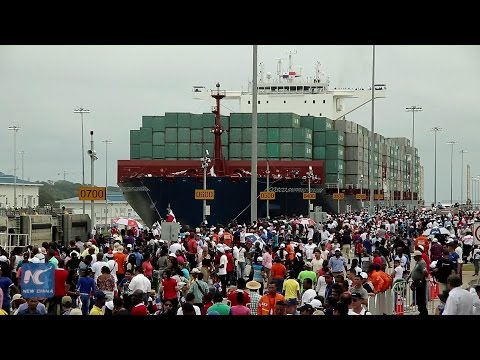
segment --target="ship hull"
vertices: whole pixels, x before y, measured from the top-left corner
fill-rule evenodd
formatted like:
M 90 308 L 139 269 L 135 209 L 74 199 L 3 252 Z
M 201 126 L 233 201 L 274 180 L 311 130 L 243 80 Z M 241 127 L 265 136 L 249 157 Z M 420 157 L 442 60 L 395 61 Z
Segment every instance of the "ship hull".
M 165 218 L 169 206 L 172 210 L 180 223 L 195 226 L 201 223 L 203 210 L 203 201 L 195 199 L 195 189 L 203 189 L 203 179 L 195 177 L 146 177 L 131 179 L 119 184 L 128 202 L 148 226 L 161 218 Z M 235 219 L 239 223 L 250 223 L 250 202 L 251 178 L 233 179 L 229 177 L 207 177 L 207 189 L 215 190 L 215 199 L 206 202 L 210 207 L 210 215 L 206 217 L 209 224 L 227 224 Z M 269 201 L 270 217 L 285 215 L 300 215 L 307 216 L 308 210 L 308 201 L 303 199 L 303 193 L 308 191 L 308 183 L 301 179 L 287 179 L 275 180 L 271 179 L 271 190 L 275 190 L 276 196 L 275 201 Z M 311 192 L 316 192 L 316 199 L 310 202 L 315 206 L 322 206 L 323 211 L 334 212 L 333 203 L 328 199 L 332 197 L 325 194 L 323 186 L 319 184 L 311 184 Z M 267 211 L 267 201 L 257 199 L 257 210 L 258 218 L 266 217 Z M 262 191 L 266 191 L 266 178 L 258 178 L 258 194 Z

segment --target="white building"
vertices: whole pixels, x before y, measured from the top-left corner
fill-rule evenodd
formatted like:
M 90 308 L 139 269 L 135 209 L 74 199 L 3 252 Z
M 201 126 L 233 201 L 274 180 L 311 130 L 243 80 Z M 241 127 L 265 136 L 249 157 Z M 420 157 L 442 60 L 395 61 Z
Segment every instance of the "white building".
M 39 188 L 44 184 L 35 183 L 21 179 L 17 177 L 15 186 L 15 177 L 11 175 L 0 174 L 0 208 L 14 208 L 14 200 L 15 188 L 17 197 L 16 206 L 18 208 L 33 208 L 39 205 Z
M 107 195 L 107 201 L 94 201 L 95 224 L 99 225 L 103 225 L 106 223 L 110 226 L 112 219 L 118 217 L 125 217 L 132 218 L 139 221 L 141 220 L 138 215 L 128 203 L 121 192 L 109 192 Z M 72 214 L 83 214 L 83 202 L 77 197 L 55 201 L 59 208 L 63 206 Z M 90 216 L 91 214 L 91 201 L 86 201 L 85 213 Z

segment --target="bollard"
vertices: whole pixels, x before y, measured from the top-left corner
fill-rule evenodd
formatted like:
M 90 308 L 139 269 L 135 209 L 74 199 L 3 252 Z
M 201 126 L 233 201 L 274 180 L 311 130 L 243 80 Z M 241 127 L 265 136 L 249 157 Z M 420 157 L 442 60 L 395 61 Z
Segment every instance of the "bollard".
M 396 304 L 395 309 L 395 314 L 398 315 L 404 315 L 404 307 L 402 294 L 399 292 L 397 292 Z

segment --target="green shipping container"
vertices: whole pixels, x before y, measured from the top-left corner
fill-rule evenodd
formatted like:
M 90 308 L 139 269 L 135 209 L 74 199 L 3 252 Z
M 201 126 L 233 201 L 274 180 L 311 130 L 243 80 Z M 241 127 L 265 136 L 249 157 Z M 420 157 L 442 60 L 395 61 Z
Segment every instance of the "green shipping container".
M 251 157 L 251 152 L 252 148 L 251 147 L 251 143 L 242 143 L 242 155 L 241 157 L 245 159 L 250 159 Z M 258 157 L 258 154 L 257 155 Z
M 314 120 L 313 130 L 316 131 L 328 131 L 333 130 L 333 121 L 325 117 L 315 117 Z
M 189 143 L 190 141 L 190 129 L 188 128 L 178 128 L 178 143 Z M 180 154 L 179 157 L 181 157 Z M 179 150 L 180 152 L 180 149 Z
M 222 146 L 228 146 L 229 144 L 229 135 L 228 131 L 224 131 L 221 136 L 221 140 Z
M 177 143 L 178 141 L 178 129 L 176 128 L 168 128 L 168 126 L 165 130 L 165 143 Z M 168 157 L 170 156 L 165 156 Z
M 313 154 L 312 158 L 315 160 L 322 160 L 326 159 L 326 147 L 324 146 L 314 146 L 313 149 Z
M 202 120 L 203 128 L 213 128 L 215 124 L 215 115 L 212 113 L 204 113 L 202 117 Z
M 257 130 L 257 142 L 260 143 L 266 143 L 267 141 L 267 128 L 265 127 L 258 127 Z
M 337 173 L 337 170 L 340 174 L 344 174 L 344 161 L 342 160 L 326 160 L 325 163 L 326 169 L 326 173 Z
M 267 124 L 268 128 L 277 128 L 279 127 L 280 119 L 280 114 L 278 113 L 268 113 L 267 116 Z
M 242 114 L 242 127 L 245 128 L 251 128 L 252 126 L 252 114 L 250 113 L 246 113 Z M 258 120 L 258 117 L 257 118 Z
M 279 141 L 284 142 L 293 142 L 293 129 L 291 128 L 280 128 L 279 131 Z
M 228 146 L 222 146 L 222 151 L 223 157 L 226 161 L 227 160 L 229 159 L 229 150 Z
M 248 142 L 252 142 L 252 129 L 250 128 L 243 128 L 242 131 L 242 142 L 246 143 Z M 258 136 L 258 132 L 257 130 L 257 134 Z
M 300 126 L 303 128 L 307 128 L 313 131 L 314 129 L 314 117 L 312 116 L 302 116 L 300 119 Z
M 326 144 L 326 133 L 324 132 L 315 131 L 313 134 L 313 146 L 316 147 L 322 146 L 323 148 Z
M 203 128 L 203 142 L 206 143 L 213 143 L 214 141 L 214 137 L 213 133 L 212 133 L 210 128 Z
M 190 141 L 193 143 L 202 143 L 203 141 L 203 133 L 202 129 L 191 129 L 190 132 Z
M 203 114 L 191 114 L 190 123 L 190 128 L 193 129 L 203 129 Z
M 165 157 L 165 146 L 155 146 L 154 144 L 153 149 L 153 159 L 164 159 Z
M 165 130 L 165 117 L 161 116 L 155 116 L 154 118 L 153 116 L 152 127 L 153 131 L 160 131 L 164 132 Z
M 280 158 L 293 158 L 293 145 L 294 144 L 285 142 L 286 143 L 280 143 Z
M 332 130 L 330 131 L 326 131 L 326 145 L 344 145 L 344 134 L 341 132 L 337 130 Z
M 296 143 L 306 143 L 311 144 L 312 142 L 312 130 L 305 128 L 293 128 L 293 142 Z
M 140 137 L 140 143 L 152 143 L 152 128 L 147 128 L 141 127 L 140 130 L 139 139 Z
M 268 143 L 267 146 L 267 157 L 270 158 L 275 159 L 279 159 L 280 157 L 280 144 L 278 143 Z M 269 130 L 271 130 L 270 128 Z
M 239 113 L 231 113 L 230 116 L 230 128 L 242 128 L 243 126 L 243 114 Z
M 164 145 L 165 143 L 165 133 L 163 132 L 153 132 L 153 140 L 152 142 L 154 146 L 157 145 Z
M 165 158 L 177 158 L 178 156 L 177 147 L 177 143 L 166 143 L 165 146 Z
M 190 146 L 190 154 L 192 159 L 199 159 L 203 157 L 204 153 L 203 147 L 201 143 L 191 143 Z
M 229 127 L 229 122 L 230 124 L 229 116 L 225 116 L 221 115 L 221 124 L 223 129 L 227 129 L 228 131 Z
M 143 159 L 152 159 L 152 158 L 153 152 L 152 154 L 153 148 L 152 143 L 141 143 L 140 146 L 140 158 Z
M 241 128 L 230 128 L 229 133 L 229 142 L 232 143 L 241 143 L 242 141 L 242 133 L 243 129 Z
M 149 128 L 153 128 L 153 124 L 154 116 L 142 116 L 142 127 Z
M 345 176 L 342 174 L 338 175 L 337 173 L 333 174 L 334 173 L 330 174 L 327 173 L 326 176 L 325 183 L 332 184 L 339 184 L 340 188 L 343 188 L 344 186 L 345 180 Z
M 130 144 L 132 145 L 136 145 L 140 144 L 140 130 L 130 130 Z
M 140 159 L 140 145 L 138 144 L 134 144 L 130 145 L 130 159 Z
M 345 154 L 344 153 L 345 151 L 343 146 L 333 145 L 327 145 L 326 148 L 326 159 L 329 160 L 342 160 L 343 162 Z
M 267 157 L 267 145 L 264 141 L 263 143 L 258 143 L 257 146 L 257 157 L 260 159 L 266 159 Z
M 268 126 L 268 114 L 266 113 L 258 113 L 257 116 L 257 124 L 258 128 L 267 128 Z
M 304 144 L 294 143 L 293 146 L 293 158 L 296 159 L 312 159 L 312 146 L 309 144 Z
M 178 113 L 177 116 L 178 127 L 181 128 L 190 128 L 191 124 L 191 114 L 189 113 Z
M 178 143 L 178 158 L 190 158 L 190 144 L 188 143 Z
M 267 141 L 270 143 L 276 143 L 280 142 L 279 129 L 280 128 L 270 128 L 270 126 L 267 130 Z
M 286 128 L 299 128 L 300 126 L 300 116 L 296 114 L 292 113 L 280 113 L 279 120 L 279 127 Z
M 240 143 L 231 143 L 229 146 L 229 152 L 231 157 L 234 158 L 241 158 L 242 156 L 242 144 Z
M 177 128 L 178 126 L 178 118 L 177 113 L 165 113 L 165 127 L 168 128 Z
M 203 146 L 203 154 L 205 154 L 205 150 L 208 150 L 210 155 L 209 156 L 212 160 L 214 157 L 214 144 L 212 143 L 204 143 Z

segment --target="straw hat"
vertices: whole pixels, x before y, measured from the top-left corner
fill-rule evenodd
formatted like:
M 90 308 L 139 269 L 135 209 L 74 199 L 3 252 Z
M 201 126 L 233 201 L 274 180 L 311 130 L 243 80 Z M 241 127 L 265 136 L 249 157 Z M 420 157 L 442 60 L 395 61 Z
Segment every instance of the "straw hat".
M 261 288 L 261 284 L 259 282 L 255 281 L 250 281 L 246 283 L 246 288 L 252 290 L 257 290 Z

